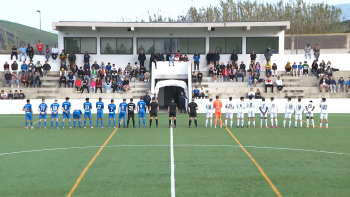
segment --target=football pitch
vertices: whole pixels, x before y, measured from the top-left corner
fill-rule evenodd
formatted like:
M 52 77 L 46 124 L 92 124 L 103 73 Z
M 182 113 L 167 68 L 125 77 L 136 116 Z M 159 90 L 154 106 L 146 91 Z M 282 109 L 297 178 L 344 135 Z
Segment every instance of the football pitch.
M 48 120 L 48 129 L 38 129 L 38 115 L 34 116 L 34 129 L 24 130 L 25 116 L 21 115 L 0 115 L 0 196 L 9 197 L 25 196 L 30 197 L 44 197 L 75 196 L 86 197 L 137 196 L 150 197 L 179 196 L 183 197 L 196 196 L 252 196 L 293 196 L 298 197 L 309 196 L 350 196 L 350 129 L 349 114 L 329 114 L 329 129 L 323 128 L 319 129 L 319 114 L 315 114 L 315 129 L 305 129 L 307 123 L 303 122 L 303 128 L 294 128 L 294 118 L 292 122 L 292 128 L 283 128 L 283 115 L 279 114 L 279 128 L 259 128 L 260 120 L 256 119 L 256 128 L 247 128 L 247 118 L 245 118 L 245 128 L 236 128 L 236 120 L 233 121 L 233 128 L 205 128 L 205 114 L 199 114 L 198 119 L 199 128 L 195 128 L 192 120 L 192 128 L 188 128 L 188 114 L 179 114 L 177 118 L 177 128 L 169 129 L 167 114 L 159 114 L 159 127 L 155 129 L 155 121 L 153 121 L 152 128 L 148 128 L 150 120 L 146 120 L 146 128 L 138 128 L 138 120 L 136 120 L 136 128 L 126 128 L 108 129 L 108 114 L 104 116 L 104 129 L 90 129 L 88 122 L 87 129 L 69 129 L 67 121 L 64 129 L 50 129 L 50 120 Z M 96 126 L 96 115 L 93 115 L 93 125 Z M 60 128 L 62 114 L 60 114 Z

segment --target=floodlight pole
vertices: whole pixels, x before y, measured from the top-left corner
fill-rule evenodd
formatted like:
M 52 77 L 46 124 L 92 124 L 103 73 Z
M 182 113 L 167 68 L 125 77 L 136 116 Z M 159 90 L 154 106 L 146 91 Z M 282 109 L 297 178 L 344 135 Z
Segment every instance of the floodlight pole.
M 39 10 L 36 11 L 39 13 L 40 27 L 40 39 L 41 43 L 43 43 L 42 39 L 42 35 L 41 24 L 41 11 Z
M 297 29 L 296 34 L 297 32 L 296 39 L 296 54 L 298 54 L 298 17 L 300 10 L 301 9 L 297 9 L 296 11 L 297 15 Z

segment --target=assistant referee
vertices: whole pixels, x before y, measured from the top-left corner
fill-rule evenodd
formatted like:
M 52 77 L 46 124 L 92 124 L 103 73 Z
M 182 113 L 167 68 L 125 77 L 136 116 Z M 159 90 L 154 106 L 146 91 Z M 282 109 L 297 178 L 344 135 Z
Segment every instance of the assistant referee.
M 196 99 L 192 98 L 192 102 L 188 104 L 189 121 L 189 125 L 188 128 L 192 128 L 191 127 L 192 118 L 194 118 L 195 126 L 195 128 L 198 128 L 197 123 L 197 115 L 196 111 L 198 110 L 198 106 L 196 102 L 195 104 L 194 100 Z
M 171 126 L 171 122 L 172 118 L 173 118 L 175 129 L 176 127 L 176 114 L 178 113 L 178 109 L 177 105 L 174 101 L 174 98 L 171 99 L 171 103 L 169 103 L 168 107 L 169 123 L 169 127 Z

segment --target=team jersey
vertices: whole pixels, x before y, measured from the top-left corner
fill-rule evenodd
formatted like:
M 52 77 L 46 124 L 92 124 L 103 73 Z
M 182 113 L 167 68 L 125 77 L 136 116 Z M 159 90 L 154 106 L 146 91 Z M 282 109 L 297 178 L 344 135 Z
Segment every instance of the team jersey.
M 108 107 L 109 114 L 115 114 L 116 106 L 115 104 L 109 104 Z
M 265 113 L 266 111 L 267 113 L 267 108 L 268 108 L 266 103 L 265 102 L 261 102 L 259 107 L 261 110 L 261 111 Z
M 328 105 L 327 103 L 323 102 L 322 101 L 320 105 L 321 109 L 321 113 L 327 113 Z
M 134 112 L 136 105 L 133 103 L 129 103 L 127 104 L 128 108 L 128 113 L 134 113 Z
M 225 107 L 227 108 L 226 113 L 232 113 L 234 108 L 234 105 L 232 101 L 229 101 L 228 104 L 227 102 Z
M 248 108 L 248 112 L 250 112 L 254 111 L 255 107 L 255 102 L 254 104 L 253 100 L 249 100 L 246 104 L 246 108 Z
M 51 104 L 52 113 L 53 112 L 57 112 L 58 111 L 60 106 L 59 105 L 58 103 L 55 103 Z
M 269 112 L 272 113 L 278 113 L 278 111 L 277 104 L 275 102 L 271 102 L 269 108 Z
M 137 105 L 139 109 L 139 111 L 144 110 L 145 110 L 146 102 L 144 101 L 139 101 L 137 104 Z
M 222 101 L 218 100 L 215 100 L 213 104 L 215 109 L 215 112 L 221 112 L 222 105 Z
M 119 108 L 120 106 L 120 112 L 126 112 L 128 105 L 129 104 L 122 102 L 124 103 L 120 103 Z
M 24 112 L 27 114 L 31 114 L 32 112 L 31 113 L 32 107 L 32 105 L 31 104 L 27 104 L 23 107 L 26 111 Z
M 299 103 L 295 104 L 295 110 L 296 114 L 302 114 L 302 113 L 304 109 L 303 104 L 301 102 L 297 102 Z
M 65 111 L 69 111 L 70 107 L 71 107 L 71 103 L 67 101 L 63 102 L 62 106 L 64 110 Z
M 91 113 L 92 104 L 89 102 L 85 102 L 83 105 L 83 107 L 85 111 L 85 113 Z
M 97 111 L 103 111 L 104 105 L 104 103 L 100 101 L 96 102 L 96 105 Z
M 308 103 L 306 107 L 307 111 L 312 111 L 314 107 L 313 103 Z
M 212 102 L 210 102 L 206 104 L 206 107 L 207 113 L 213 113 L 213 111 L 214 107 Z
M 237 110 L 237 113 L 242 113 L 243 111 L 244 108 L 245 110 L 245 105 L 243 101 L 239 101 L 236 106 Z
M 285 113 L 293 113 L 294 109 L 294 105 L 290 102 L 287 102 L 285 105 Z
M 73 112 L 73 114 L 82 114 L 82 111 L 79 109 L 75 109 Z
M 47 108 L 48 107 L 46 103 L 41 103 L 39 106 L 40 112 L 46 112 Z

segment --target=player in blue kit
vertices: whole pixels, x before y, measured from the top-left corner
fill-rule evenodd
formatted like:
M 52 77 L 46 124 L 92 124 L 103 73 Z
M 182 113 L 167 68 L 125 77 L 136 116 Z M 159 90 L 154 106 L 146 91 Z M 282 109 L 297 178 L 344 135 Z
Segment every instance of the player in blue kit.
M 124 98 L 122 103 L 120 103 L 118 111 L 119 115 L 118 124 L 120 128 L 120 123 L 122 117 L 123 120 L 123 125 L 125 129 L 125 120 L 127 113 L 127 107 L 126 98 L 125 100 Z
M 71 130 L 72 126 L 71 128 L 71 117 L 70 113 L 71 107 L 71 102 L 70 104 L 69 99 L 70 98 L 66 97 L 66 101 L 65 102 L 64 101 L 62 105 L 63 115 L 62 124 L 62 128 L 64 128 L 64 123 L 66 118 L 68 118 L 69 122 L 69 126 Z
M 111 99 L 111 104 L 108 105 L 109 117 L 109 129 L 111 126 L 111 119 L 113 119 L 113 124 L 115 129 L 116 127 L 116 119 L 115 121 L 116 117 L 115 113 L 116 107 L 115 103 L 114 105 L 114 101 L 115 100 Z
M 146 113 L 145 108 L 146 110 L 145 106 L 146 108 L 146 103 L 147 102 L 143 101 L 143 97 L 141 97 L 139 102 L 137 104 L 137 109 L 139 121 L 139 129 L 141 126 L 141 119 L 143 119 L 143 121 L 144 129 L 146 126 L 146 120 L 145 122 Z
M 81 119 L 82 111 L 80 109 L 76 109 L 73 111 L 73 115 L 74 123 L 73 121 L 74 125 L 74 129 L 76 126 L 76 121 L 78 118 L 79 122 L 79 128 L 81 128 Z
M 28 120 L 30 120 L 31 128 L 32 130 L 33 128 L 33 115 L 32 104 L 31 106 L 30 101 L 28 98 L 27 103 L 23 108 L 22 111 L 25 111 L 26 122 L 25 126 L 26 124 L 26 129 L 28 129 Z
M 98 102 L 96 102 L 97 114 L 97 127 L 95 128 L 98 128 L 99 124 L 99 119 L 101 123 L 101 128 L 103 128 L 103 115 L 104 103 L 102 102 L 102 98 L 100 97 Z
M 59 112 L 58 114 L 59 109 L 59 105 L 57 100 L 55 100 L 53 104 L 52 103 L 50 109 L 52 113 L 51 116 L 51 129 L 53 129 L 53 122 L 55 118 L 56 120 L 56 126 L 57 130 L 59 128 L 58 126 L 58 122 Z
M 87 101 L 83 104 L 83 106 L 85 111 L 84 116 L 85 120 L 84 121 L 84 128 L 86 128 L 87 117 L 88 119 L 89 117 L 91 129 L 93 129 L 93 127 L 91 117 L 92 117 L 91 114 L 92 105 L 89 101 L 89 98 L 84 99 Z
M 39 128 L 41 128 L 42 119 L 43 121 L 44 119 L 44 127 L 46 130 L 47 118 L 47 113 L 48 107 L 46 103 L 45 104 L 45 99 L 42 99 L 42 103 L 40 104 L 38 108 L 39 114 Z

